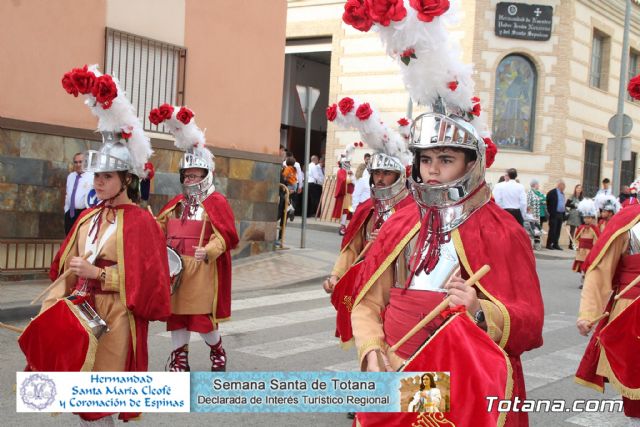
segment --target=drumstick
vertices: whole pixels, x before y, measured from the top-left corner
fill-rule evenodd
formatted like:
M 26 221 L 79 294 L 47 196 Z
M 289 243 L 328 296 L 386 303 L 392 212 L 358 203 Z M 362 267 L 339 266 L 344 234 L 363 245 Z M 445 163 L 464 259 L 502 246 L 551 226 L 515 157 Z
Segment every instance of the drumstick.
M 52 283 L 44 290 L 33 300 L 29 303 L 32 305 L 42 298 L 42 297 L 58 284 L 62 281 L 64 281 L 68 276 L 72 274 L 72 270 L 67 270 L 61 275 Z M 92 251 L 88 251 L 82 258 L 85 260 L 92 255 Z
M 152 216 L 152 217 L 156 218 L 151 207 L 148 204 L 147 209 Z
M 21 328 L 20 328 L 0 322 L 0 328 L 2 328 L 13 331 L 14 332 L 21 333 L 25 330 Z
M 568 226 L 565 226 L 565 230 L 567 231 L 571 245 L 574 249 L 575 250 L 577 250 L 577 247 L 575 242 L 571 234 L 570 229 Z
M 199 241 L 198 247 L 202 247 L 206 226 L 206 215 L 203 215 L 203 222 L 201 231 Z
M 361 261 L 365 256 L 367 252 L 370 248 L 374 242 L 375 241 L 371 241 L 367 243 L 367 244 L 359 254 L 358 256 L 352 264 L 353 265 L 354 265 Z
M 603 313 L 595 319 L 591 321 L 591 325 L 594 325 L 604 318 L 608 316 L 609 316 L 610 313 L 605 311 L 604 313 Z
M 623 295 L 637 284 L 640 282 L 640 275 L 639 275 L 620 292 L 613 298 L 616 300 L 617 300 L 623 296 L 621 295 Z
M 451 296 L 448 296 L 435 308 L 415 326 L 401 339 L 394 345 L 390 349 L 390 351 L 394 352 L 420 330 L 426 326 L 430 322 L 438 315 L 449 306 Z M 472 286 L 491 270 L 488 265 L 485 265 L 474 273 L 470 278 L 465 281 L 465 286 Z

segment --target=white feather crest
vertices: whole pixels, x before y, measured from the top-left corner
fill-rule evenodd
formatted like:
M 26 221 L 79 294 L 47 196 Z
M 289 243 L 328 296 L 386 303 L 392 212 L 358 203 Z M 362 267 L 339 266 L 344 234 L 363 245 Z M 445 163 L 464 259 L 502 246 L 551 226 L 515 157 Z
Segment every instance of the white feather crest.
M 204 131 L 200 129 L 197 125 L 193 116 L 186 125 L 177 118 L 178 113 L 182 107 L 178 106 L 173 106 L 173 112 L 171 118 L 163 122 L 167 128 L 175 138 L 174 145 L 181 150 L 191 152 L 197 156 L 206 160 L 208 164 L 213 164 L 214 157 L 210 150 L 206 146 L 206 141 Z
M 458 41 L 451 37 L 447 27 L 458 24 L 460 8 L 460 0 L 450 0 L 449 9 L 443 14 L 434 18 L 430 23 L 419 19 L 417 10 L 411 4 L 410 0 L 402 0 L 407 13 L 401 21 L 391 21 L 387 27 L 374 21 L 372 29 L 378 33 L 388 55 L 399 65 L 403 81 L 413 101 L 423 105 L 433 105 L 440 96 L 451 113 L 468 113 L 474 108 L 475 85 L 473 79 L 473 65 L 461 62 L 461 49 Z M 481 132 L 488 136 L 488 131 L 483 119 L 475 118 L 472 123 Z M 405 58 L 406 64 L 402 61 L 402 55 L 406 52 Z
M 123 132 L 129 133 L 132 135 L 125 144 L 131 155 L 133 172 L 142 179 L 146 178 L 147 174 L 144 167 L 153 152 L 149 138 L 145 135 L 141 121 L 137 116 L 135 109 L 131 103 L 127 98 L 125 92 L 121 87 L 117 78 L 111 76 L 117 88 L 117 96 L 113 101 L 111 107 L 107 109 L 103 109 L 101 104 L 97 103 L 96 98 L 90 94 L 85 95 L 85 104 L 89 107 L 91 111 L 98 119 L 98 131 Z M 103 74 L 98 70 L 98 64 L 88 66 L 88 70 L 94 73 L 97 78 Z
M 369 107 L 372 112 L 370 116 L 364 120 L 359 119 L 355 113 L 363 103 L 353 97 L 354 104 L 352 110 L 345 115 L 338 109 L 335 121 L 338 125 L 346 129 L 356 129 L 360 134 L 362 141 L 375 151 L 387 154 L 400 160 L 403 165 L 411 164 L 413 157 L 407 147 L 407 141 L 405 137 L 398 132 L 390 128 L 381 120 L 379 114 L 369 102 Z
M 585 198 L 581 201 L 580 201 L 577 207 L 578 211 L 584 216 L 598 217 L 598 209 L 593 199 Z

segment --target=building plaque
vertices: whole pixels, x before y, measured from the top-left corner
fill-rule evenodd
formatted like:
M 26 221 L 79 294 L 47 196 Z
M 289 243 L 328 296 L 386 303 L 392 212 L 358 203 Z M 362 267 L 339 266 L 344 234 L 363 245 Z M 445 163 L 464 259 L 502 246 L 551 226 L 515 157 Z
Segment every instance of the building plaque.
M 497 4 L 495 16 L 495 35 L 500 37 L 539 41 L 545 41 L 550 39 L 552 29 L 553 6 L 532 5 L 521 3 L 501 2 Z

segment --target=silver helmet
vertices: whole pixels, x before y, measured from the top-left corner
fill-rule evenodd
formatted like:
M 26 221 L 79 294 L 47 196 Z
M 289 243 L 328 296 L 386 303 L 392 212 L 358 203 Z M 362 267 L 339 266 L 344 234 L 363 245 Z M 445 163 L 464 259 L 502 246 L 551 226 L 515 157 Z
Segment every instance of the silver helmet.
M 207 150 L 207 153 L 201 152 L 207 148 L 200 149 L 196 147 L 186 152 L 183 156 L 180 162 L 180 179 L 185 197 L 190 204 L 196 204 L 202 202 L 211 192 L 215 188 L 213 182 L 214 178 L 213 173 L 215 170 L 215 156 Z M 184 173 L 186 169 L 195 168 L 206 170 L 206 175 L 200 182 L 193 184 L 185 184 Z
M 406 170 L 398 158 L 379 152 L 377 152 L 372 155 L 367 168 L 370 174 L 370 183 L 371 195 L 377 210 L 381 214 L 387 212 L 407 195 L 406 186 Z M 399 175 L 395 182 L 386 187 L 376 187 L 374 183 L 373 172 L 377 170 L 390 171 L 398 173 Z
M 475 210 L 490 200 L 490 192 L 485 184 L 485 160 L 486 144 L 473 125 L 458 116 L 449 116 L 439 113 L 430 112 L 422 114 L 415 119 L 411 128 L 411 137 L 408 148 L 414 152 L 414 160 L 412 174 L 410 179 L 412 192 L 416 201 L 421 208 L 435 208 L 441 211 L 443 231 L 447 232 L 455 228 L 467 219 Z M 437 184 L 427 184 L 422 181 L 419 168 L 419 156 L 423 149 L 451 147 L 473 151 L 476 157 L 474 165 L 466 174 L 452 182 Z
M 102 131 L 103 146 L 98 151 L 94 150 L 89 150 L 84 154 L 83 171 L 88 172 L 96 173 L 103 172 L 132 171 L 132 164 L 131 153 L 121 140 L 118 133 L 114 132 Z

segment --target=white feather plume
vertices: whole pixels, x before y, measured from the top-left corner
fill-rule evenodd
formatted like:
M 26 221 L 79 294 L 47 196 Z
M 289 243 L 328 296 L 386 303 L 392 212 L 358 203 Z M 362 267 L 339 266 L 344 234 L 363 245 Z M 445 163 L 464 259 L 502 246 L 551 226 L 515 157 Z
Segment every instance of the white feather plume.
M 209 165 L 213 165 L 214 157 L 210 150 L 206 146 L 206 141 L 204 133 L 196 124 L 195 117 L 191 117 L 190 121 L 186 125 L 177 118 L 179 111 L 182 107 L 178 106 L 173 106 L 173 112 L 171 118 L 163 122 L 169 131 L 171 132 L 175 139 L 174 145 L 178 148 L 184 151 L 189 151 L 201 158 L 205 159 Z
M 598 209 L 594 200 L 589 198 L 585 198 L 581 201 L 580 201 L 577 207 L 578 211 L 582 214 L 583 217 L 591 216 L 589 217 L 598 217 Z
M 369 103 L 372 112 L 369 118 L 361 120 L 356 116 L 355 112 L 364 103 L 356 99 L 353 99 L 354 103 L 352 110 L 345 115 L 338 109 L 335 121 L 338 125 L 346 129 L 356 129 L 360 134 L 362 141 L 374 150 L 396 158 L 400 160 L 402 164 L 406 165 L 411 164 L 413 158 L 407 147 L 407 141 L 405 137 L 398 132 L 388 127 L 381 119 L 378 113 L 373 106 Z
M 96 101 L 96 98 L 90 94 L 85 95 L 85 104 L 89 107 L 91 111 L 98 119 L 98 131 L 123 132 L 132 134 L 125 144 L 131 155 L 133 172 L 141 178 L 146 178 L 147 174 L 144 167 L 153 152 L 149 138 L 145 135 L 141 121 L 137 116 L 133 106 L 126 96 L 125 92 L 121 87 L 117 78 L 112 77 L 117 89 L 117 96 L 113 101 L 111 107 L 107 109 L 103 109 L 102 105 Z M 97 78 L 103 74 L 98 70 L 98 64 L 88 66 L 88 70 L 94 73 Z
M 474 108 L 475 85 L 473 79 L 473 65 L 461 62 L 461 50 L 459 42 L 451 37 L 447 27 L 458 24 L 461 0 L 450 0 L 450 7 L 445 13 L 429 22 L 419 20 L 417 10 L 411 5 L 409 0 L 402 0 L 407 13 L 401 21 L 391 21 L 387 27 L 374 22 L 372 29 L 378 33 L 388 55 L 399 65 L 403 81 L 413 101 L 423 105 L 433 105 L 440 97 L 449 111 L 461 115 L 467 115 Z M 479 117 L 474 117 L 472 123 L 483 137 L 489 137 L 489 132 L 482 112 Z M 402 63 L 402 53 L 412 51 L 416 58 L 410 57 L 408 64 Z

